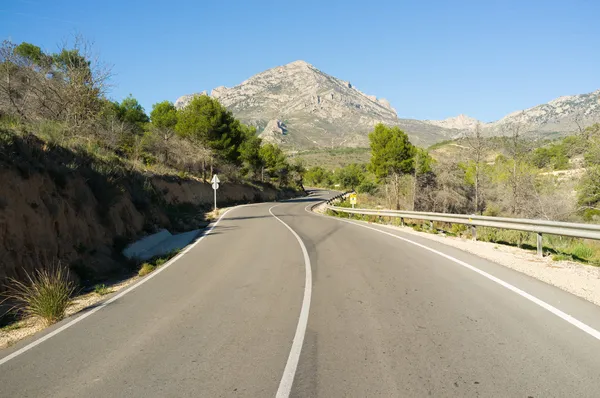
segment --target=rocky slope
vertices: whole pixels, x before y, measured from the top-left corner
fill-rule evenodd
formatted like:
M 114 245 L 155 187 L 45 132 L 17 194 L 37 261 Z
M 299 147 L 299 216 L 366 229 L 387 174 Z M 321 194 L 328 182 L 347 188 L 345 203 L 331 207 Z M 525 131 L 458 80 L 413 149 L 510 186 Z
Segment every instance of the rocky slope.
M 218 87 L 212 90 L 210 95 L 218 100 L 244 122 L 256 126 L 262 137 L 266 140 L 296 148 L 317 147 L 364 146 L 368 144 L 367 133 L 378 123 L 401 126 L 417 143 L 428 144 L 452 137 L 458 132 L 436 125 L 409 119 L 399 119 L 395 111 L 387 100 L 362 93 L 350 83 L 331 76 L 303 61 L 296 61 L 289 64 L 273 68 L 252 77 L 233 88 Z M 184 107 L 194 95 L 186 95 L 176 100 L 176 107 Z
M 218 87 L 212 90 L 210 95 L 218 100 L 244 122 L 255 126 L 263 139 L 295 149 L 317 147 L 330 148 L 343 146 L 358 147 L 369 145 L 367 134 L 376 123 L 398 126 L 408 133 L 414 143 L 425 146 L 444 140 L 458 137 L 475 128 L 480 121 L 465 115 L 439 121 L 427 120 L 401 119 L 387 100 L 362 93 L 349 82 L 331 76 L 303 61 L 296 61 L 289 64 L 273 68 L 258 74 L 232 88 Z M 523 134 L 533 136 L 564 135 L 596 122 L 600 122 L 600 90 L 587 94 L 561 97 L 550 102 L 510 114 L 495 122 L 481 124 L 484 133 L 490 135 L 508 134 L 509 126 L 519 124 Z M 180 97 L 176 102 L 177 107 L 182 108 L 196 95 L 209 95 L 205 92 Z

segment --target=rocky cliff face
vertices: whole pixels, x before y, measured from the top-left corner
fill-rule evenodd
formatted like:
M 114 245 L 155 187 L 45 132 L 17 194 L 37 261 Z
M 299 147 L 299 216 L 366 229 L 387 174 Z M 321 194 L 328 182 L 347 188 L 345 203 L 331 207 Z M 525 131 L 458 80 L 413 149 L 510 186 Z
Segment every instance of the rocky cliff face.
M 408 119 L 399 119 L 395 110 L 387 100 L 362 93 L 349 82 L 331 76 L 303 61 L 296 61 L 289 64 L 270 69 L 254 76 L 232 88 L 218 87 L 212 90 L 210 95 L 218 100 L 244 122 L 256 126 L 264 139 L 297 148 L 312 147 L 363 146 L 368 144 L 367 133 L 378 123 L 403 126 L 414 141 L 428 143 L 448 138 L 457 132 L 435 125 Z M 176 100 L 176 106 L 184 107 L 194 95 L 186 95 Z M 286 127 L 281 129 L 281 123 Z

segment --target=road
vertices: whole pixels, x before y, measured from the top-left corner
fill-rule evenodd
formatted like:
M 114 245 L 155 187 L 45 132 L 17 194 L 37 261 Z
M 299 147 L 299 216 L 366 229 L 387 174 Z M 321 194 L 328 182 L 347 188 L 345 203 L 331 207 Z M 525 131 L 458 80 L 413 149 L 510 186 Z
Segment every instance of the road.
M 203 240 L 151 278 L 83 319 L 66 320 L 0 353 L 0 357 L 18 354 L 0 364 L 0 397 L 274 397 L 367 397 L 600 397 L 600 340 L 573 324 L 576 320 L 593 330 L 600 330 L 600 309 L 595 305 L 519 273 L 442 244 L 372 225 L 359 225 L 311 213 L 306 209 L 328 194 L 318 191 L 315 196 L 277 204 L 269 203 L 239 207 L 229 211 Z M 547 306 L 520 295 L 482 273 L 522 290 Z M 573 316 L 566 320 L 547 309 L 552 307 Z M 443 253 L 446 257 L 410 242 L 416 242 Z M 32 347 L 39 339 L 54 333 L 50 338 Z

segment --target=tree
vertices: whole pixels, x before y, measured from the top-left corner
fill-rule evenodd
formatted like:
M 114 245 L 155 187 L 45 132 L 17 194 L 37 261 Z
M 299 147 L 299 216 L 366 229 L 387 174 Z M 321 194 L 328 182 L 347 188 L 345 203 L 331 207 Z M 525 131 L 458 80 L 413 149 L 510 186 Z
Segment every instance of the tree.
M 482 194 L 481 196 L 482 186 L 482 174 L 483 162 L 487 146 L 484 137 L 483 137 L 480 123 L 478 122 L 475 128 L 472 132 L 468 132 L 465 137 L 467 142 L 471 149 L 469 152 L 471 157 L 471 164 L 473 168 L 472 178 L 474 190 L 474 213 L 482 213 L 483 211 L 481 204 Z
M 130 124 L 132 126 L 132 130 L 135 134 L 139 134 L 143 132 L 145 124 L 149 122 L 149 119 L 144 109 L 134 97 L 131 94 L 124 99 L 121 103 L 117 105 L 117 114 L 120 120 Z
M 404 184 L 400 176 L 414 172 L 414 157 L 416 149 L 410 142 L 407 135 L 397 127 L 388 127 L 379 123 L 369 135 L 371 151 L 371 159 L 369 168 L 375 175 L 378 181 L 390 182 L 390 187 L 394 194 L 396 210 L 400 208 L 400 197 Z M 386 194 L 388 189 L 386 184 Z
M 370 169 L 379 180 L 385 179 L 393 174 L 407 174 L 412 172 L 414 168 L 414 162 L 415 148 L 410 142 L 407 135 L 397 127 L 388 127 L 382 124 L 377 124 L 374 130 L 369 135 L 371 151 L 371 156 Z
M 107 81 L 110 75 L 110 71 L 91 59 L 88 46 L 79 37 L 69 49 L 65 44 L 57 54 L 46 54 L 39 47 L 29 43 L 14 44 L 9 41 L 4 41 L 0 49 L 0 112 L 17 116 L 23 121 L 48 120 L 61 122 L 67 127 L 64 132 L 70 134 L 83 133 L 88 135 L 102 106 L 102 97 L 105 92 Z
M 255 129 L 250 127 L 246 134 L 246 138 L 240 147 L 240 158 L 244 166 L 247 170 L 255 175 L 265 166 L 264 161 L 260 154 L 262 140 L 255 135 Z
M 416 210 L 417 206 L 417 191 L 426 187 L 430 181 L 433 174 L 432 168 L 434 161 L 426 150 L 415 147 L 414 170 L 412 211 Z
M 503 125 L 503 133 L 509 137 L 507 149 L 510 157 L 510 163 L 511 169 L 508 178 L 511 196 L 511 213 L 515 216 L 522 216 L 525 209 L 526 199 L 529 193 L 531 182 L 531 171 L 529 166 L 526 161 L 527 156 L 530 151 L 529 146 L 521 136 L 522 125 L 518 123 L 508 123 Z
M 365 171 L 363 167 L 355 163 L 347 165 L 346 167 L 340 169 L 336 174 L 336 178 L 341 187 L 345 189 L 355 189 L 364 181 L 365 177 Z
M 280 185 L 286 185 L 288 180 L 289 167 L 284 153 L 276 144 L 268 143 L 260 147 L 259 154 L 270 177 L 274 177 L 277 179 Z
M 208 147 L 216 152 L 219 157 L 224 160 L 236 164 L 240 164 L 240 147 L 247 137 L 247 131 L 248 127 L 243 125 L 233 117 L 232 113 L 225 108 L 215 99 L 205 95 L 200 95 L 194 97 L 186 107 L 178 112 L 178 120 L 176 128 L 177 132 L 181 135 Z
M 154 103 L 150 118 L 154 132 L 161 138 L 161 144 L 164 155 L 164 160 L 167 164 L 169 157 L 169 141 L 175 133 L 175 129 L 177 122 L 177 111 L 172 102 L 166 101 L 155 104 Z

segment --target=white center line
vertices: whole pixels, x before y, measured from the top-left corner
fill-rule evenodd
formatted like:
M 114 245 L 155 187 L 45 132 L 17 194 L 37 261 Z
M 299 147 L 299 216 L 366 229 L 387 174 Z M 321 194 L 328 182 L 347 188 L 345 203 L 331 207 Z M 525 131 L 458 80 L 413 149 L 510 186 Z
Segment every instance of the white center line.
M 290 394 L 299 360 L 306 330 L 308 321 L 312 290 L 312 273 L 310 259 L 306 248 L 303 242 L 297 233 L 287 224 L 278 217 L 273 214 L 272 209 L 280 205 L 276 205 L 268 209 L 269 213 L 282 224 L 294 235 L 300 246 L 304 257 L 305 269 L 305 283 L 304 296 L 297 327 L 290 352 L 276 395 L 277 398 L 288 398 Z

